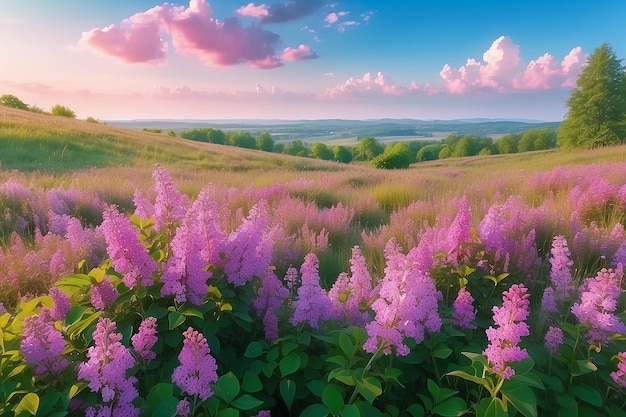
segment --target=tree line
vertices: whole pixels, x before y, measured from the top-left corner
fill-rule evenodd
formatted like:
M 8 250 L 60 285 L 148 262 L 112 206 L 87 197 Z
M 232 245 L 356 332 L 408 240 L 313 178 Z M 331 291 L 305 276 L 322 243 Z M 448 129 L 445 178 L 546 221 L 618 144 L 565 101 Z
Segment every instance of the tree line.
M 57 116 L 72 118 L 76 118 L 76 115 L 74 111 L 67 107 L 59 104 L 54 105 L 49 112 L 37 106 L 32 105 L 32 106 L 25 103 L 16 96 L 9 94 L 0 96 L 0 105 L 21 110 L 29 111 L 34 113 L 47 114 Z M 95 120 L 92 118 L 88 118 L 87 121 Z

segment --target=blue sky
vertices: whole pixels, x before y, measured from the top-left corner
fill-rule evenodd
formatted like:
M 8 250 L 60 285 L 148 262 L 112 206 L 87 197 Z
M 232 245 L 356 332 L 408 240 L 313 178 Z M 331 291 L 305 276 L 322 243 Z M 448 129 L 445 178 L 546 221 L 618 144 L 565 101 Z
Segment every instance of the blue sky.
M 565 103 L 589 53 L 606 41 L 620 58 L 626 58 L 626 1 L 594 1 L 343 1 L 305 0 L 254 2 L 230 0 L 197 0 L 165 3 L 156 1 L 90 2 L 75 0 L 0 0 L 0 49 L 4 54 L 0 70 L 0 94 L 13 94 L 29 104 L 48 109 L 57 103 L 70 107 L 82 118 L 89 116 L 103 120 L 150 118 L 189 119 L 252 118 L 256 119 L 387 118 L 450 119 L 476 117 L 521 119 L 562 120 L 566 111 Z

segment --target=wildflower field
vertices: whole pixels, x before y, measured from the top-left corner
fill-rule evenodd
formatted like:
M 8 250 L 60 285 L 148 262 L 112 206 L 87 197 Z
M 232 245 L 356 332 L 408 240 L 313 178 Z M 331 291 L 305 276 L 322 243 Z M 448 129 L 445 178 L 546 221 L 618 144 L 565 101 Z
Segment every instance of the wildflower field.
M 177 163 L 171 154 L 167 163 L 154 165 L 158 152 L 122 167 L 51 173 L 3 169 L 0 174 L 0 415 L 12 416 L 330 416 L 626 416 L 626 302 L 623 271 L 626 258 L 626 148 L 564 154 L 558 151 L 520 156 L 463 159 L 452 164 L 419 164 L 408 170 L 382 173 L 363 166 L 346 167 L 330 163 L 305 168 L 294 157 L 275 170 L 253 161 L 247 170 L 243 155 L 240 170 Z

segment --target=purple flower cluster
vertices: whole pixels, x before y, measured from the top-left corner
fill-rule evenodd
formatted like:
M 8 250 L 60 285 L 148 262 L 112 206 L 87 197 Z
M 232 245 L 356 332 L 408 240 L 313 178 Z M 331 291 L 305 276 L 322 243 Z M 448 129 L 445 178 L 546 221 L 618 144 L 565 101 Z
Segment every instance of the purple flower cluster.
M 470 292 L 463 286 L 459 291 L 455 300 L 453 303 L 453 325 L 461 329 L 472 329 L 477 327 L 473 323 L 476 315 L 476 311 L 473 305 L 474 300 Z
M 518 346 L 522 337 L 529 335 L 529 327 L 524 321 L 528 317 L 530 304 L 527 289 L 523 284 L 513 284 L 509 290 L 503 292 L 503 305 L 493 307 L 493 315 L 495 327 L 490 326 L 485 332 L 490 343 L 483 353 L 487 358 L 489 364 L 494 372 L 506 379 L 510 378 L 516 373 L 509 365 L 514 362 L 518 362 L 529 357 L 528 352 Z
M 98 310 L 104 310 L 112 304 L 117 300 L 119 294 L 116 288 L 112 284 L 106 276 L 100 283 L 95 284 L 91 286 L 91 292 L 90 301 L 93 306 Z
M 152 351 L 152 348 L 157 341 L 158 340 L 156 327 L 157 325 L 157 319 L 154 317 L 148 317 L 142 321 L 136 334 L 131 337 L 132 346 L 139 357 L 146 361 L 150 361 L 156 358 L 156 353 Z
M 561 328 L 550 326 L 545 336 L 544 346 L 553 354 L 558 354 L 563 343 L 563 332 Z
M 619 361 L 617 366 L 617 370 L 611 373 L 610 375 L 614 382 L 619 386 L 626 389 L 626 352 L 620 352 L 617 356 Z
M 112 206 L 105 209 L 103 213 L 103 221 L 99 229 L 104 236 L 107 244 L 107 251 L 113 263 L 113 266 L 117 272 L 123 275 L 123 281 L 127 287 L 132 288 L 137 285 L 144 286 L 151 286 L 153 283 L 152 273 L 157 270 L 157 264 L 149 255 L 147 250 L 140 241 L 137 232 L 133 227 L 129 219 L 123 214 L 119 213 L 115 207 Z
M 620 264 L 616 270 L 603 268 L 593 277 L 587 278 L 580 287 L 580 293 L 578 301 L 573 305 L 571 310 L 580 322 L 588 325 L 587 341 L 598 351 L 608 344 L 610 336 L 617 333 L 626 333 L 626 325 L 620 321 L 618 317 L 613 314 L 616 310 L 618 305 L 618 300 L 622 292 L 620 286 L 624 276 L 622 268 Z
M 371 276 L 367 268 L 365 257 L 363 256 L 359 247 L 355 246 L 352 250 L 352 257 L 350 261 L 351 269 L 351 276 L 345 273 L 340 274 L 328 294 L 333 305 L 334 315 L 337 320 L 346 320 L 353 325 L 365 325 L 370 319 L 369 314 L 366 310 L 372 302 L 372 281 Z
M 168 231 L 173 231 L 185 215 L 189 204 L 189 200 L 187 196 L 181 194 L 174 184 L 171 176 L 161 165 L 156 164 L 152 175 L 155 182 L 156 197 L 154 207 L 155 226 L 156 230 L 163 232 Z
M 554 290 L 557 300 L 563 301 L 570 297 L 571 293 L 574 289 L 572 278 L 571 269 L 573 262 L 570 258 L 571 254 L 568 248 L 567 241 L 564 236 L 559 235 L 555 237 L 552 244 L 551 253 L 549 260 L 551 267 L 550 276 L 551 284 Z
M 470 242 L 471 238 L 470 232 L 472 216 L 471 209 L 465 196 L 464 196 L 459 203 L 459 208 L 455 218 L 448 229 L 445 244 L 446 258 L 450 263 L 456 267 L 458 267 L 463 255 L 462 250 L 462 244 Z
M 321 323 L 331 318 L 332 310 L 332 304 L 325 290 L 320 286 L 319 267 L 319 261 L 315 254 L 310 253 L 306 255 L 300 270 L 301 274 L 301 286 L 297 289 L 298 299 L 294 302 L 295 310 L 290 321 L 295 327 L 307 322 L 311 328 L 318 329 Z
M 289 296 L 289 290 L 282 285 L 282 283 L 271 269 L 268 269 L 265 275 L 262 279 L 261 284 L 257 293 L 257 297 L 254 302 L 254 306 L 256 311 L 262 318 L 266 339 L 270 340 L 274 340 L 278 338 L 279 334 L 278 318 L 277 313 L 281 308 L 284 300 Z
M 88 385 L 92 392 L 99 392 L 103 401 L 95 407 L 88 407 L 86 416 L 138 416 L 141 410 L 133 406 L 132 402 L 138 396 L 138 392 L 134 385 L 138 380 L 132 376 L 128 377 L 127 372 L 134 366 L 135 361 L 129 350 L 121 343 L 122 335 L 117 332 L 116 324 L 109 319 L 100 317 L 92 337 L 96 345 L 89 347 L 87 354 L 88 362 L 79 364 L 78 377 L 83 380 L 88 381 Z
M 54 305 L 51 311 L 51 315 L 55 320 L 64 321 L 71 308 L 70 296 L 57 287 L 51 287 L 49 293 L 53 300 Z
M 367 352 L 374 352 L 382 347 L 384 354 L 390 354 L 394 346 L 398 355 L 403 356 L 408 354 L 409 350 L 403 339 L 408 336 L 420 344 L 423 340 L 426 332 L 437 332 L 441 326 L 441 319 L 438 312 L 438 302 L 441 298 L 430 275 L 420 270 L 418 264 L 400 252 L 395 239 L 391 239 L 386 246 L 385 255 L 387 262 L 385 270 L 385 275 L 380 286 L 379 297 L 371 304 L 375 314 L 374 320 L 365 326 L 369 337 L 365 342 L 363 346 Z
M 35 368 L 35 374 L 40 375 L 46 373 L 56 374 L 66 368 L 69 363 L 61 356 L 65 347 L 65 341 L 61 332 L 55 329 L 54 324 L 55 320 L 50 309 L 42 308 L 38 315 L 29 316 L 24 319 L 23 326 L 23 335 L 20 346 L 21 351 L 27 363 Z
M 190 327 L 183 334 L 184 338 L 183 343 L 183 347 L 178 357 L 181 365 L 175 368 L 172 374 L 172 380 L 181 390 L 184 393 L 191 396 L 196 395 L 203 401 L 214 394 L 210 387 L 210 383 L 214 383 L 218 380 L 216 360 L 210 354 L 210 350 L 206 338 L 202 334 Z

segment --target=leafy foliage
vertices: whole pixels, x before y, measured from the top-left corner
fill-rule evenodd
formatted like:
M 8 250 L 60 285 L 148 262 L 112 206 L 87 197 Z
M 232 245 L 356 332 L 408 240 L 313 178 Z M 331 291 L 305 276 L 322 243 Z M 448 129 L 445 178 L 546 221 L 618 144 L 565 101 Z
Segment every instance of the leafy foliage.
M 57 116 L 71 118 L 73 119 L 77 117 L 76 116 L 75 112 L 68 108 L 68 107 L 60 105 L 61 104 L 56 104 L 56 105 L 52 107 L 51 112 L 52 115 Z

